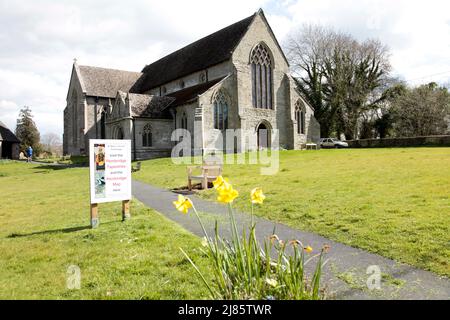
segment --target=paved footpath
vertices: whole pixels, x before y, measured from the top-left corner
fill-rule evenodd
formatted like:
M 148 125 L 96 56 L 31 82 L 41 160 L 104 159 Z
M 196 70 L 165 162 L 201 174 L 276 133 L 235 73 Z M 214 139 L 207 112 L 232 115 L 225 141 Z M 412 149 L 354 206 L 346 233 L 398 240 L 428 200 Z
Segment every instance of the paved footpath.
M 318 250 L 325 244 L 332 246 L 327 256 L 328 262 L 324 269 L 323 282 L 326 286 L 329 297 L 333 299 L 450 299 L 450 279 L 422 270 L 358 249 L 332 241 L 316 234 L 297 230 L 284 225 L 261 218 L 255 218 L 257 225 L 256 230 L 259 242 L 270 236 L 275 228 L 279 238 L 285 240 L 298 239 Z M 173 207 L 172 203 L 178 195 L 170 191 L 137 181 L 133 181 L 133 194 L 135 198 L 174 221 L 196 235 L 203 236 L 201 228 L 193 215 L 183 215 Z M 230 237 L 230 231 L 226 206 L 210 201 L 204 200 L 194 195 L 189 195 L 200 214 L 209 235 L 213 235 L 215 221 L 219 221 L 219 231 L 221 236 L 226 239 Z M 366 274 L 368 266 L 379 266 L 382 274 L 381 289 L 377 290 L 369 290 L 366 284 L 370 274 Z M 250 220 L 250 215 L 237 212 L 236 217 L 237 225 L 243 228 L 248 228 Z

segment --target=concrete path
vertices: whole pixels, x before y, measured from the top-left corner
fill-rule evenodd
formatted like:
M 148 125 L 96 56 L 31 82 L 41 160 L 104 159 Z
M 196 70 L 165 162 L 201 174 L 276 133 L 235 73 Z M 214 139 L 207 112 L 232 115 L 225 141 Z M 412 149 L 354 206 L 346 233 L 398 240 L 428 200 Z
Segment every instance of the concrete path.
M 450 279 L 425 271 L 355 248 L 335 242 L 315 234 L 298 230 L 261 218 L 255 218 L 257 225 L 256 233 L 260 241 L 270 236 L 275 228 L 279 238 L 285 240 L 298 239 L 318 250 L 325 244 L 332 246 L 327 256 L 328 262 L 324 269 L 323 283 L 326 284 L 329 297 L 335 299 L 450 299 Z M 172 202 L 178 197 L 175 193 L 137 181 L 133 181 L 133 194 L 139 201 L 156 210 L 198 236 L 203 236 L 201 228 L 193 215 L 184 215 L 174 209 Z M 194 203 L 210 236 L 214 235 L 214 226 L 216 219 L 219 223 L 219 232 L 223 238 L 230 238 L 230 231 L 226 206 L 202 199 L 192 194 L 190 197 Z M 366 284 L 370 274 L 366 274 L 368 266 L 377 266 L 381 269 L 382 279 L 380 290 L 369 290 Z M 237 224 L 242 228 L 248 228 L 251 217 L 247 214 L 236 212 Z

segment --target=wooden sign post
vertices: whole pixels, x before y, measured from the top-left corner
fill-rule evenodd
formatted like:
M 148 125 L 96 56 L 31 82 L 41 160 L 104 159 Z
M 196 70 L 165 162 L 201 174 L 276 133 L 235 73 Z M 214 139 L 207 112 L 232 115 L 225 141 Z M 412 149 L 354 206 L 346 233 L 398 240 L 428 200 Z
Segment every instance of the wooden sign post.
M 99 140 L 90 140 L 90 197 L 91 201 L 90 208 L 90 220 L 92 228 L 97 228 L 100 222 L 99 220 L 98 205 L 102 203 L 120 201 L 122 202 L 122 220 L 125 221 L 131 218 L 130 210 L 131 190 L 131 140 Z
M 128 200 L 124 200 L 126 201 L 122 201 L 122 221 L 125 221 L 130 219 L 131 218 L 130 209 L 130 201 Z
M 91 227 L 93 228 L 97 228 L 99 224 L 98 213 L 98 204 L 95 203 L 90 205 L 90 217 Z

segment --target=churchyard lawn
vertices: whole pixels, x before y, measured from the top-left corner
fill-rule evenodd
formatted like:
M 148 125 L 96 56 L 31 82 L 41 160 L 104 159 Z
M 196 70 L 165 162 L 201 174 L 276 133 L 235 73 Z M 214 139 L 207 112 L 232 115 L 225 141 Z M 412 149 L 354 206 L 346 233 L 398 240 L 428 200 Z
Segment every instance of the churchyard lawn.
M 207 260 L 198 252 L 202 241 L 137 201 L 132 202 L 132 220 L 121 223 L 121 203 L 111 203 L 100 205 L 100 227 L 95 230 L 89 229 L 89 217 L 88 168 L 54 170 L 49 167 L 22 163 L 0 162 L 0 217 L 1 221 L 0 236 L 0 299 L 199 299 L 208 297 L 208 292 L 188 261 L 179 250 L 180 246 L 191 255 L 203 270 L 208 270 Z M 81 290 L 69 290 L 66 285 L 69 265 L 77 265 L 81 271 Z
M 450 148 L 400 148 L 396 149 L 382 149 L 299 151 L 281 151 L 280 156 L 280 169 L 278 174 L 271 176 L 260 176 L 260 167 L 256 165 L 225 165 L 224 174 L 241 194 L 246 194 L 256 186 L 262 187 L 267 197 L 265 203 L 255 211 L 257 215 L 304 230 L 315 232 L 334 240 L 443 275 L 450 276 Z M 136 179 L 163 187 L 172 188 L 186 185 L 186 165 L 174 165 L 169 158 L 143 161 L 141 171 L 135 174 Z M 239 197 L 236 201 L 236 206 L 247 213 L 251 211 L 246 197 Z M 202 197 L 215 201 L 216 193 L 210 190 L 201 192 Z

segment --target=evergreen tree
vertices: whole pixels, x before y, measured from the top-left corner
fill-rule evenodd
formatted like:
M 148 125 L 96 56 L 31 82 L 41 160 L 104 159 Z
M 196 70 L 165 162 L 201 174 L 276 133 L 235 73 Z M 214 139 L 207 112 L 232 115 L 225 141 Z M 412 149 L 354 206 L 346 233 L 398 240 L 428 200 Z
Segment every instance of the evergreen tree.
M 32 147 L 36 155 L 40 153 L 41 148 L 40 143 L 40 134 L 34 121 L 32 113 L 29 107 L 26 106 L 20 110 L 19 117 L 17 120 L 17 124 L 15 133 L 18 138 L 21 142 L 20 147 L 21 151 L 25 151 L 28 146 Z

